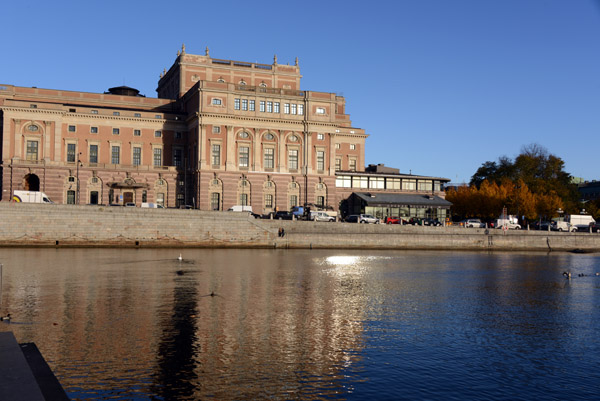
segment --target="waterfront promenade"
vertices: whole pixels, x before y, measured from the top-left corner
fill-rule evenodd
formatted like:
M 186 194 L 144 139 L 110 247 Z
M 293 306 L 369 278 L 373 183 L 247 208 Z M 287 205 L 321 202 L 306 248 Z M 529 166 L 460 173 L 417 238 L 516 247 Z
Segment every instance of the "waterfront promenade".
M 454 227 L 425 227 L 390 225 L 375 225 L 255 219 L 244 213 L 170 209 L 151 209 L 98 206 L 51 205 L 0 202 L 0 246 L 81 247 L 202 247 L 267 248 L 412 249 L 469 250 L 570 251 L 593 252 L 600 251 L 600 234 L 514 230 L 508 231 Z M 277 234 L 281 227 L 286 234 L 282 237 Z

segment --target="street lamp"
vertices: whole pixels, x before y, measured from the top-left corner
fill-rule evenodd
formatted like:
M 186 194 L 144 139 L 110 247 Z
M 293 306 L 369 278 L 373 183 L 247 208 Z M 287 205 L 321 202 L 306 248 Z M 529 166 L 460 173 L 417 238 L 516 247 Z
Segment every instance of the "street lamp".
M 80 165 L 83 166 L 79 157 L 78 157 L 77 161 L 76 172 L 76 204 L 79 204 L 80 194 L 79 174 L 79 169 Z M 79 156 L 82 154 L 80 151 L 78 156 Z

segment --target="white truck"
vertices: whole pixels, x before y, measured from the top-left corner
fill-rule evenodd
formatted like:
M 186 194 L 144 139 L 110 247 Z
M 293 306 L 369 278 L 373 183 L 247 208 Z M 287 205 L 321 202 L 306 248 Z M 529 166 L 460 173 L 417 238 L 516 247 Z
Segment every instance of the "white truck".
M 518 219 L 516 216 L 510 215 L 504 215 L 495 221 L 495 227 L 499 229 L 521 229 L 521 227 L 518 223 Z
M 13 196 L 13 201 L 17 202 L 28 203 L 36 203 L 55 204 L 45 193 L 37 191 L 25 191 L 15 190 Z
M 248 212 L 252 213 L 252 206 L 246 205 L 235 205 L 228 209 L 228 211 L 239 212 Z
M 586 231 L 590 228 L 589 227 L 590 224 L 595 222 L 591 215 L 571 215 L 569 216 L 568 217 L 568 223 L 578 231 Z

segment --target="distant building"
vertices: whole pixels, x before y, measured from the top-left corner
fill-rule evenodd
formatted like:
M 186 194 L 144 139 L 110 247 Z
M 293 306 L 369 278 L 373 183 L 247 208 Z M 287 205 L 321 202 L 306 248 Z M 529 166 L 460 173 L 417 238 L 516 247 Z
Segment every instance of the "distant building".
M 381 165 L 364 169 L 366 131 L 352 126 L 349 114 L 345 113 L 345 98 L 332 93 L 308 91 L 300 89 L 300 68 L 297 58 L 293 65 L 279 64 L 276 56 L 271 65 L 211 58 L 207 49 L 204 55 L 187 54 L 183 46 L 171 67 L 160 75 L 157 98 L 141 96 L 138 90 L 124 86 L 111 88 L 104 94 L 0 85 L 0 146 L 1 162 L 0 201 L 10 201 L 14 190 L 38 190 L 44 192 L 58 204 L 118 204 L 151 202 L 168 207 L 192 207 L 204 210 L 226 210 L 235 205 L 250 205 L 257 213 L 267 213 L 305 204 L 336 210 L 354 192 L 424 193 L 441 197 L 446 179 L 405 175 Z
M 594 181 L 585 182 L 578 184 L 578 190 L 580 195 L 580 199 L 587 201 L 591 201 L 600 199 L 600 181 Z

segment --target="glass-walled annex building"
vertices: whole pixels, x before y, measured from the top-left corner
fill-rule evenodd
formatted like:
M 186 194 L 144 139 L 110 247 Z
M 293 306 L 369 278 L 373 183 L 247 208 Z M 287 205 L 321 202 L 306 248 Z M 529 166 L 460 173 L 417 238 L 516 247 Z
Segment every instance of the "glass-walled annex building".
M 449 210 L 452 204 L 445 199 L 444 187 L 450 180 L 445 178 L 422 176 L 410 174 L 400 174 L 398 169 L 391 168 L 380 165 L 369 165 L 364 172 L 342 171 L 336 171 L 336 190 L 341 194 L 340 211 L 343 216 L 362 213 L 371 214 L 380 219 L 388 217 L 401 217 L 407 220 L 413 217 L 420 218 L 436 218 L 443 222 L 449 215 Z

